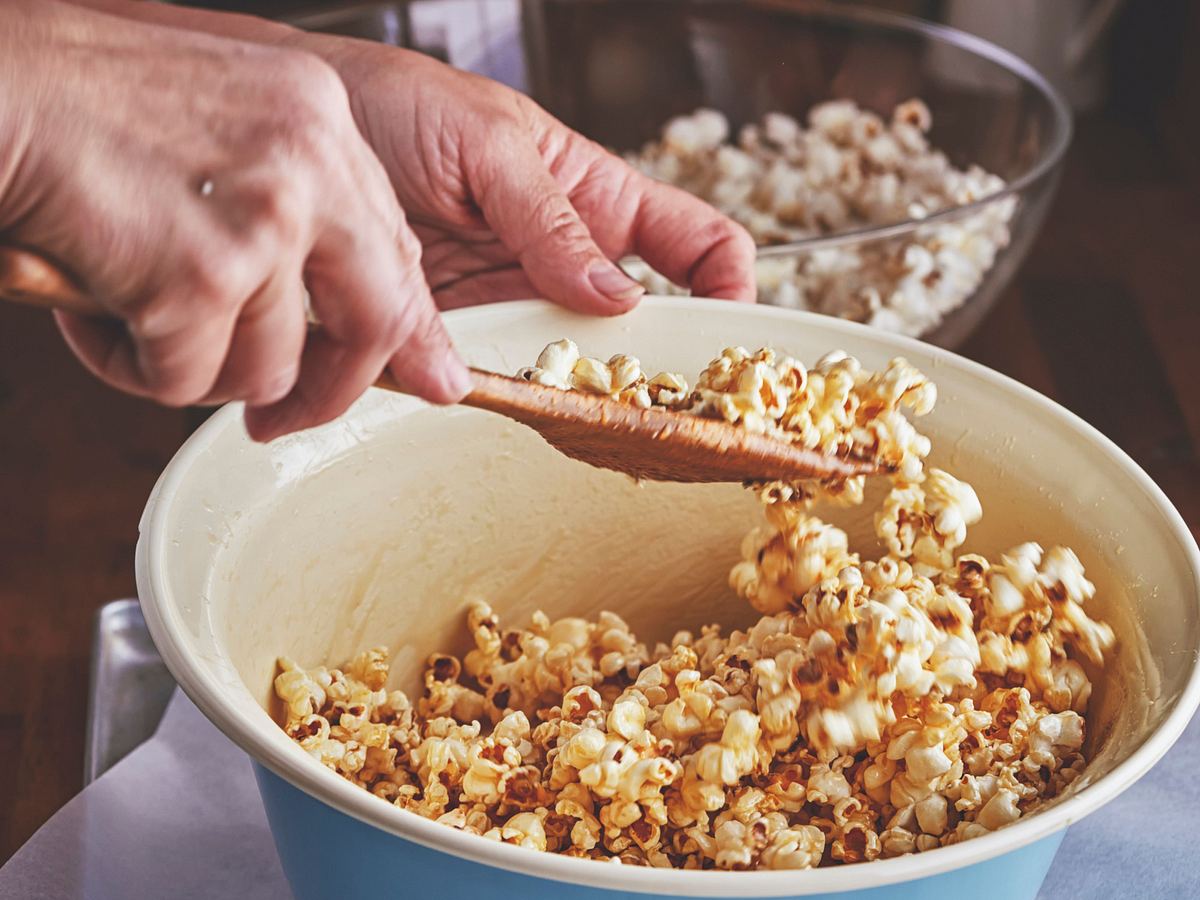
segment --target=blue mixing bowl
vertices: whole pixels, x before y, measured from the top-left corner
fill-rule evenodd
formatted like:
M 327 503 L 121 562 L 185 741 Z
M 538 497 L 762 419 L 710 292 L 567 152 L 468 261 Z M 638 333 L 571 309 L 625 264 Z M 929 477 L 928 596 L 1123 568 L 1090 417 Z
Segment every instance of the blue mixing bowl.
M 396 807 L 347 782 L 311 758 L 278 726 L 271 688 L 279 654 L 307 666 L 340 661 L 375 643 L 391 646 L 393 685 L 419 695 L 423 660 L 433 649 L 464 650 L 463 598 L 482 595 L 509 621 L 523 621 L 538 607 L 554 617 L 613 609 L 648 641 L 709 621 L 742 627 L 754 614 L 725 588 L 742 536 L 762 516 L 758 502 L 736 485 L 645 485 L 562 458 L 529 430 L 492 414 L 466 409 L 435 409 L 406 397 L 373 390 L 337 423 L 262 446 L 246 437 L 236 404 L 218 412 L 186 443 L 161 478 L 145 510 L 137 554 L 139 596 L 156 645 L 184 691 L 215 724 L 252 757 L 283 865 L 298 898 L 495 897 L 615 898 L 621 897 L 1033 898 L 1069 823 L 1096 810 L 1146 772 L 1180 734 L 1200 699 L 1200 554 L 1185 524 L 1159 489 L 1123 452 L 1084 422 L 1028 388 L 943 350 L 835 319 L 762 307 L 675 298 L 651 299 L 620 319 L 587 319 L 535 301 L 456 311 L 445 318 L 457 345 L 472 365 L 513 372 L 549 342 L 568 334 L 594 355 L 631 352 L 655 369 L 696 372 L 722 347 L 772 345 L 805 361 L 840 347 L 875 369 L 901 354 L 939 385 L 939 406 L 920 423 L 935 445 L 930 463 L 949 468 L 975 486 L 985 511 L 964 549 L 991 556 L 1027 539 L 1076 548 L 1098 590 L 1088 608 L 1118 632 L 1113 660 L 1097 674 L 1088 716 L 1089 768 L 1057 802 L 994 833 L 946 847 L 895 859 L 801 871 L 686 871 L 637 867 L 539 853 L 460 832 Z M 871 535 L 869 507 L 830 513 L 858 547 Z

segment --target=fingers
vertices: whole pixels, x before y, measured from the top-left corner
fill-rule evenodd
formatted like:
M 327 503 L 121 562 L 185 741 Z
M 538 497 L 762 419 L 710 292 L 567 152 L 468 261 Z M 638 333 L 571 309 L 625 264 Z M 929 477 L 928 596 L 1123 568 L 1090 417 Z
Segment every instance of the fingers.
M 261 441 L 330 421 L 350 406 L 378 377 L 389 363 L 396 379 L 411 392 L 437 403 L 454 403 L 467 393 L 471 384 L 465 366 L 454 351 L 420 270 L 419 245 L 402 222 L 394 239 L 383 230 L 330 228 L 319 237 L 307 262 L 305 275 L 315 313 L 323 325 L 307 337 L 295 386 L 281 401 L 246 410 L 246 425 L 253 439 Z
M 513 260 L 510 252 L 490 233 L 472 240 L 461 233 L 450 233 L 446 229 L 413 222 L 412 229 L 422 245 L 421 264 L 438 309 L 446 310 L 509 300 L 532 298 L 538 293 L 519 264 Z
M 419 266 L 414 266 L 409 276 L 413 289 L 410 294 L 405 327 L 401 329 L 403 337 L 399 346 L 389 359 L 388 369 L 401 386 L 418 395 L 439 403 L 453 403 L 462 399 L 471 389 L 471 379 L 465 365 L 454 350 L 435 303 L 425 282 Z
M 136 349 L 123 322 L 113 319 L 88 317 L 56 309 L 53 314 L 56 322 L 68 346 L 89 372 L 111 386 L 137 396 L 148 397 L 150 391 L 143 385 L 137 363 Z
M 201 403 L 214 405 L 238 399 L 245 400 L 249 406 L 264 406 L 277 402 L 291 392 L 299 375 L 301 354 L 305 343 L 306 325 L 303 282 L 299 264 L 278 270 L 243 307 L 236 323 L 231 343 L 216 384 Z
M 438 308 L 444 311 L 461 308 L 530 298 L 537 294 L 525 272 L 517 266 L 506 266 L 465 276 L 434 291 L 434 297 Z
M 160 324 L 122 323 L 56 311 L 56 320 L 68 344 L 89 371 L 112 386 L 132 394 L 150 398 L 169 406 L 187 406 L 198 402 L 210 392 L 220 372 L 233 328 L 235 312 L 231 311 L 205 316 L 192 316 L 180 311 L 180 322 L 164 326 Z M 163 306 L 185 309 L 189 304 L 182 300 L 160 301 Z
M 420 244 L 407 225 L 380 161 L 362 140 L 348 115 L 336 154 L 324 151 L 311 246 L 307 253 L 303 273 L 312 307 L 322 326 L 308 334 L 294 386 L 281 400 L 246 409 L 246 425 L 252 437 L 261 441 L 328 422 L 341 414 L 374 382 L 389 363 L 402 387 L 437 404 L 456 402 L 470 390 L 470 376 L 452 346 L 432 300 L 422 272 Z M 330 133 L 324 128 L 313 135 L 319 139 Z
M 51 74 L 61 101 L 34 105 L 38 128 L 28 130 L 38 153 L 19 173 L 16 207 L 21 242 L 71 262 L 83 286 L 120 322 L 113 324 L 59 315 L 60 327 L 86 367 L 119 388 L 172 405 L 245 399 L 252 432 L 262 439 L 330 420 L 350 405 L 389 363 L 407 388 L 438 403 L 458 400 L 469 387 L 469 375 L 450 345 L 421 272 L 419 248 L 403 220 L 387 175 L 356 126 L 344 82 L 329 64 L 300 49 L 248 44 L 190 32 L 142 27 L 107 29 L 108 17 L 93 17 L 86 36 L 91 67 L 36 70 L 35 87 Z M 324 329 L 307 339 L 301 293 L 304 278 Z M 63 35 L 61 43 L 76 49 L 78 35 Z M 46 54 L 31 53 L 27 65 L 42 64 Z M 180 97 L 200 98 L 203 102 L 180 104 Z
M 695 296 L 751 302 L 755 299 L 754 263 L 756 252 L 754 241 L 744 229 L 703 201 L 681 190 L 635 173 L 640 199 L 632 230 L 633 250 L 655 269 L 677 284 L 688 285 Z
M 303 336 L 303 307 L 296 287 L 284 288 L 289 283 L 276 261 L 289 255 L 289 247 L 303 238 L 293 231 L 289 210 L 272 199 L 272 192 L 254 181 L 257 176 L 230 181 L 205 204 L 178 212 L 179 224 L 164 236 L 157 278 L 140 293 L 115 305 L 124 321 L 123 328 L 95 319 L 59 316 L 59 326 L 71 347 L 90 371 L 117 388 L 173 407 L 236 399 L 258 400 L 280 390 L 279 384 L 294 369 Z M 214 215 L 234 224 L 226 232 L 211 226 Z M 175 231 L 189 236 L 186 241 L 170 240 Z M 298 280 L 299 264 L 290 267 Z
M 525 137 L 512 140 L 496 140 L 498 151 L 480 165 L 474 189 L 475 198 L 488 224 L 519 261 L 534 287 L 547 297 L 577 311 L 610 316 L 630 309 L 645 292 L 642 286 L 628 276 L 598 248 L 582 218 L 555 179 L 533 142 Z

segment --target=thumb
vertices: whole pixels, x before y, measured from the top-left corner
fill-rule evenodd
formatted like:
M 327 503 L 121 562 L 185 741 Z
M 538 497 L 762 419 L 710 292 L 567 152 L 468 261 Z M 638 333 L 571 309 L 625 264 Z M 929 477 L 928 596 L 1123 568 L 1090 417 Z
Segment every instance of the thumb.
M 646 291 L 601 252 L 573 204 L 551 174 L 536 147 L 524 140 L 511 145 L 509 152 L 492 155 L 486 168 L 479 173 L 473 193 L 485 220 L 508 249 L 514 253 L 533 286 L 546 297 L 569 308 L 589 314 L 612 315 L 629 310 Z

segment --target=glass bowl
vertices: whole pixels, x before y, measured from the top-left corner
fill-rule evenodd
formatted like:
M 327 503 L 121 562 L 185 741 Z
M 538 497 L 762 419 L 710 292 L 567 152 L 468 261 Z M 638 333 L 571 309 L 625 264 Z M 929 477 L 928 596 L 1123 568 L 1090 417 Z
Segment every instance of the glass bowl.
M 1065 102 L 1044 78 L 1017 57 L 984 40 L 956 30 L 901 15 L 840 4 L 728 0 L 524 0 L 521 17 L 529 93 L 555 115 L 588 136 L 620 152 L 636 151 L 659 134 L 668 119 L 708 107 L 726 116 L 733 132 L 773 111 L 785 112 L 802 121 L 811 106 L 831 99 L 849 99 L 887 119 L 895 105 L 914 97 L 923 99 L 933 114 L 929 141 L 959 170 L 974 164 L 1003 178 L 1005 186 L 976 200 L 924 216 L 759 249 L 760 300 L 821 312 L 831 310 L 949 348 L 959 346 L 979 323 L 1024 260 L 1046 213 L 1071 135 L 1071 118 Z M 787 285 L 795 272 L 803 279 L 803 291 Z M 871 313 L 881 304 L 904 313 Z M 661 292 L 667 284 L 651 279 L 652 286 Z

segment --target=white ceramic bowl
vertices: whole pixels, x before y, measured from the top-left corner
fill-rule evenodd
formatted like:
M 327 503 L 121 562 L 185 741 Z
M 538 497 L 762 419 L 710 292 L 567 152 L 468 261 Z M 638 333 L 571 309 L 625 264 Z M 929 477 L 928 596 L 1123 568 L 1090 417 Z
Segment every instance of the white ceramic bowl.
M 696 896 L 924 896 L 982 887 L 987 896 L 1033 896 L 1065 826 L 1109 801 L 1144 773 L 1176 739 L 1200 700 L 1200 556 L 1186 526 L 1161 491 L 1121 450 L 1081 420 L 1022 385 L 942 350 L 837 320 L 773 309 L 685 299 L 652 299 L 618 319 L 586 319 L 537 301 L 451 312 L 446 321 L 469 362 L 507 372 L 532 361 L 545 343 L 568 334 L 593 356 L 631 351 L 648 366 L 694 374 L 725 345 L 774 346 L 807 361 L 840 347 L 875 368 L 902 354 L 939 384 L 939 407 L 920 424 L 934 440 L 933 461 L 973 483 L 984 505 L 984 520 L 972 529 L 967 548 L 992 555 L 1026 540 L 1075 547 L 1099 589 L 1092 611 L 1114 625 L 1121 639 L 1112 664 L 1099 676 L 1088 723 L 1094 759 L 1075 789 L 1053 806 L 994 834 L 928 853 L 852 866 L 799 872 L 682 872 L 619 866 L 539 854 L 455 831 L 384 803 L 317 764 L 286 736 L 269 713 L 276 656 L 285 653 L 303 664 L 336 663 L 377 642 L 394 648 L 394 683 L 415 691 L 423 658 L 433 649 L 464 649 L 463 598 L 483 595 L 512 622 L 541 607 L 553 616 L 615 609 L 649 639 L 708 621 L 743 624 L 753 616 L 724 586 L 743 532 L 759 519 L 757 503 L 737 486 L 644 485 L 561 458 L 530 431 L 492 415 L 467 409 L 432 409 L 412 399 L 373 391 L 337 423 L 261 447 L 244 436 L 238 405 L 222 409 L 190 439 L 165 471 L 145 509 L 137 555 L 139 593 L 155 643 L 184 690 L 214 723 L 255 759 L 281 855 L 298 897 L 367 895 L 390 877 L 393 890 L 438 888 L 443 896 L 614 896 L 613 891 Z M 868 507 L 829 516 L 850 530 L 853 546 L 871 547 Z M 998 885 L 1022 854 L 1028 874 L 1002 891 Z

